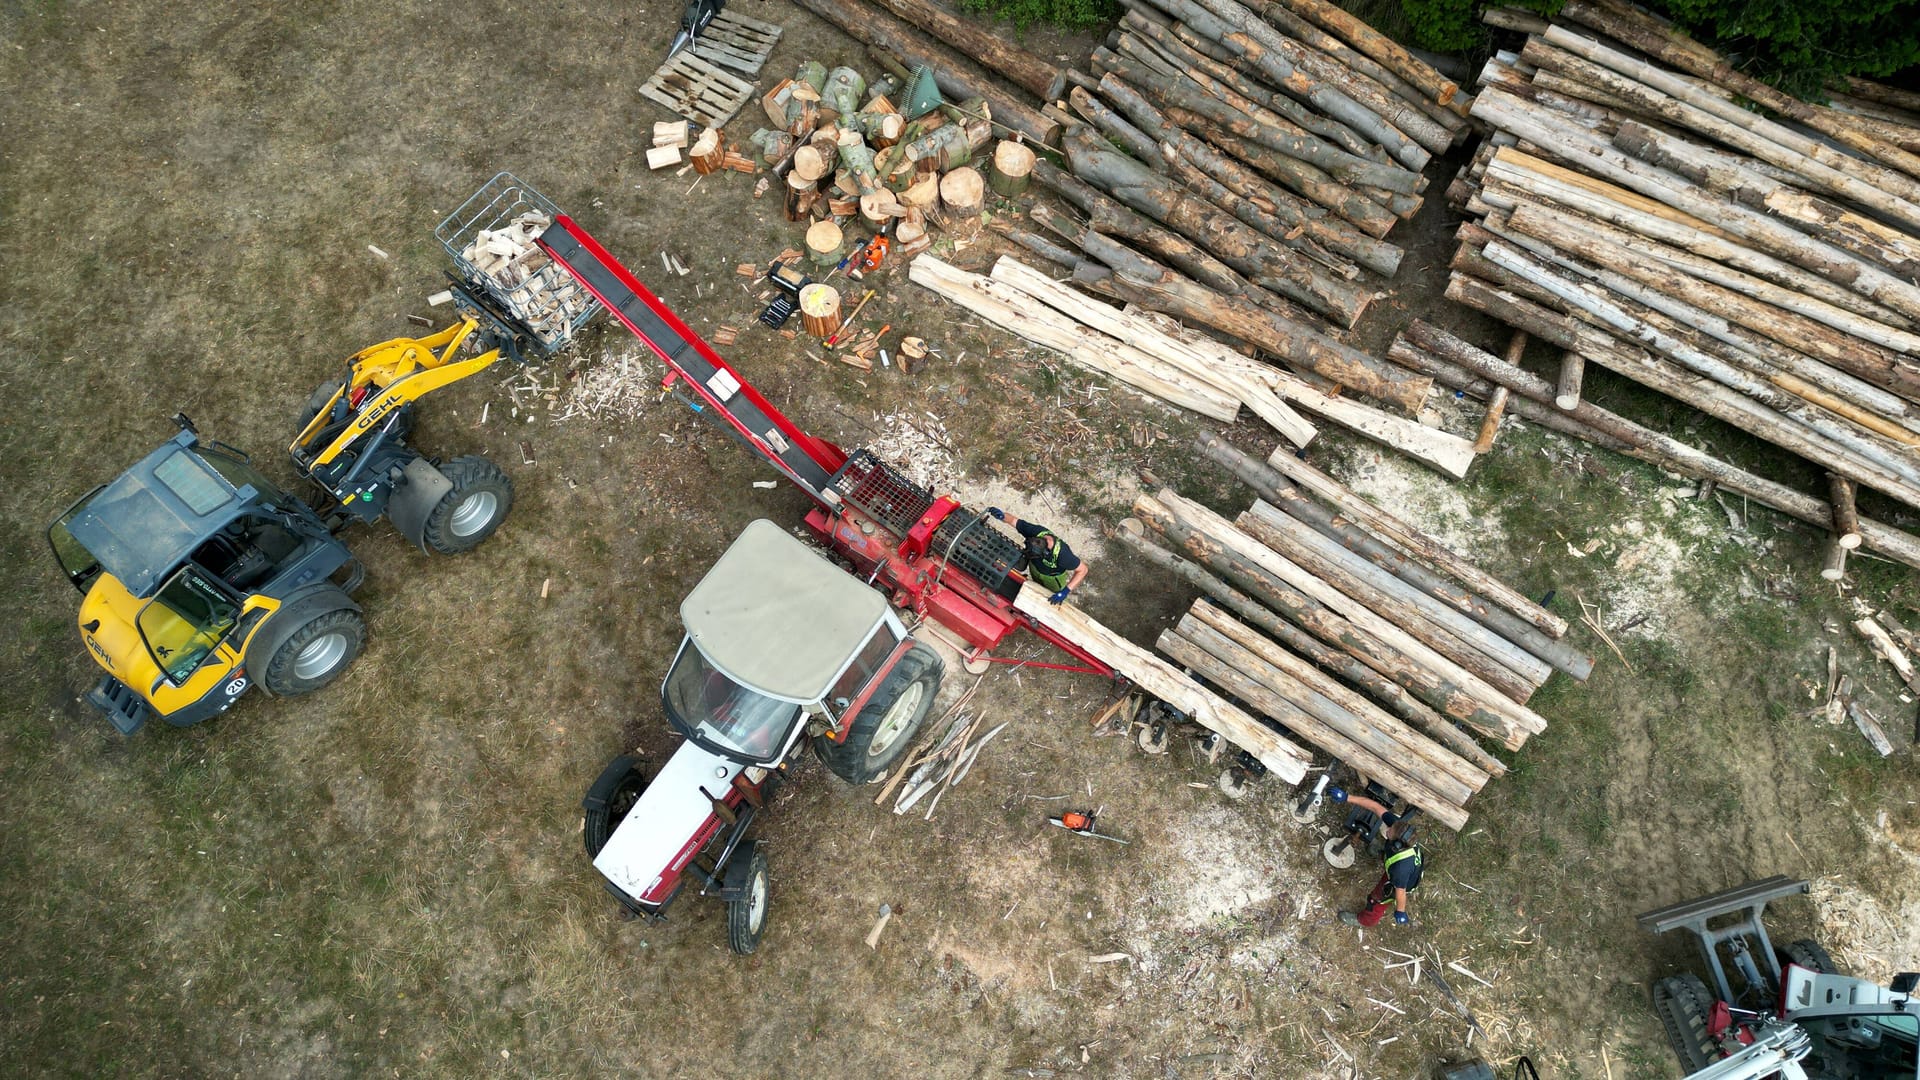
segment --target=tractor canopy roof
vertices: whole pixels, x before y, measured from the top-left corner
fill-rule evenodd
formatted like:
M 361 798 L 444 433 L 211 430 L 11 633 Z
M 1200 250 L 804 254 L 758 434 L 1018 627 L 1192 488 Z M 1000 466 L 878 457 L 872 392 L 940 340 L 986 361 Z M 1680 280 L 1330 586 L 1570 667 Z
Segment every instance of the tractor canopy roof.
M 85 546 L 102 567 L 136 597 L 146 597 L 203 542 L 226 526 L 258 493 L 250 486 L 237 488 L 194 451 L 195 434 L 184 430 L 99 491 L 67 524 L 75 540 Z
M 800 703 L 819 701 L 880 622 L 889 605 L 884 595 L 853 577 L 771 521 L 762 519 L 751 522 L 682 603 L 681 616 L 689 636 L 705 657 L 737 681 L 764 694 Z

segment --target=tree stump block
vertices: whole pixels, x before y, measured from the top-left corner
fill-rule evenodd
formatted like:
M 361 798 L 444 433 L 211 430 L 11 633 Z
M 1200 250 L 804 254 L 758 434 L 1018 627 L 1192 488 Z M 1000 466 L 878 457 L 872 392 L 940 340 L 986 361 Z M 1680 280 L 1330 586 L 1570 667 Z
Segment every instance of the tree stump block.
M 992 154 L 988 184 L 997 195 L 1006 198 L 1014 198 L 1026 190 L 1035 159 L 1035 153 L 1022 142 L 1011 140 L 1001 140 Z
M 815 265 L 824 269 L 831 269 L 839 263 L 846 253 L 846 246 L 842 228 L 830 220 L 822 220 L 811 225 L 805 235 L 805 245 L 810 259 Z
M 805 220 L 810 216 L 813 206 L 819 197 L 816 181 L 800 176 L 797 171 L 790 171 L 787 177 L 784 202 L 784 212 L 787 220 L 793 222 Z
M 790 175 L 798 177 L 810 183 L 815 183 L 832 173 L 832 163 L 827 152 L 815 143 L 809 142 L 798 147 L 793 154 Z
M 695 140 L 689 152 L 689 159 L 695 172 L 700 175 L 709 175 L 721 169 L 724 164 L 726 153 L 720 130 L 716 128 L 708 128 Z
M 837 332 L 842 324 L 839 293 L 833 287 L 822 284 L 811 284 L 804 287 L 799 294 L 799 308 L 803 329 L 813 337 L 824 339 Z
M 961 236 L 969 235 L 978 230 L 984 202 L 985 184 L 980 174 L 970 167 L 963 166 L 947 173 L 939 182 L 939 190 L 942 207 L 939 222 L 947 232 Z

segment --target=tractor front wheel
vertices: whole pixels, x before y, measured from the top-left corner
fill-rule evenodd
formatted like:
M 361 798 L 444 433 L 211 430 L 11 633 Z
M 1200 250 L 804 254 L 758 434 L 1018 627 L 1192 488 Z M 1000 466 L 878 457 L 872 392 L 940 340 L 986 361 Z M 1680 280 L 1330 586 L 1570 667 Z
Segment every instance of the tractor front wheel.
M 472 549 L 492 534 L 506 517 L 514 499 L 511 481 L 501 469 L 484 456 L 464 456 L 453 459 L 440 469 L 453 486 L 431 513 L 425 526 L 424 539 L 431 549 L 442 554 L 457 554 Z
M 360 611 L 350 606 L 343 606 L 315 615 L 282 640 L 267 661 L 261 679 L 266 688 L 275 696 L 295 696 L 319 690 L 337 678 L 360 654 L 366 641 L 366 623 Z
M 1652 1002 L 1654 1009 L 1666 1028 L 1670 1042 L 1686 1074 L 1690 1075 L 1707 1067 L 1720 1058 L 1721 1054 L 1708 1029 L 1710 1011 L 1714 998 L 1697 976 L 1689 974 L 1660 979 L 1653 983 Z
M 596 858 L 646 790 L 649 780 L 640 768 L 635 758 L 622 756 L 611 763 L 594 786 L 586 802 L 583 820 L 583 840 L 588 858 Z
M 944 662 L 931 647 L 916 642 L 888 674 L 855 718 L 845 741 L 837 744 L 822 735 L 815 740 L 816 753 L 832 772 L 854 785 L 868 783 L 905 754 L 931 708 L 944 674 Z
M 766 856 L 756 845 L 740 878 L 741 895 L 727 901 L 728 940 L 730 949 L 736 954 L 748 955 L 756 950 L 765 928 L 768 907 L 769 887 L 768 864 Z

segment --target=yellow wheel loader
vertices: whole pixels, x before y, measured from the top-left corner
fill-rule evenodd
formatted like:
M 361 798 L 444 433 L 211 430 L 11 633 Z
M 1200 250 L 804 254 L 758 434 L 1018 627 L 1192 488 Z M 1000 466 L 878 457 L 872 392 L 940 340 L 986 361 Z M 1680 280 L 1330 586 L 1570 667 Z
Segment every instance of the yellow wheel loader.
M 49 540 L 62 570 L 83 595 L 78 620 L 83 640 L 105 674 L 85 696 L 127 735 L 155 717 L 183 727 L 225 712 L 256 682 L 279 697 L 308 693 L 328 685 L 359 655 L 366 638 L 366 621 L 351 595 L 364 576 L 362 566 L 336 535 L 347 523 L 387 518 L 411 543 L 444 554 L 468 550 L 496 531 L 514 497 L 507 475 L 484 457 L 466 456 L 439 463 L 407 444 L 416 402 L 425 394 L 484 370 L 501 356 L 496 337 L 468 318 L 428 338 L 390 340 L 354 355 L 342 376 L 325 382 L 309 399 L 290 453 L 295 467 L 323 493 L 317 507 L 284 491 L 230 445 L 203 439 L 185 416 L 174 417 L 182 431 L 116 478 L 79 499 L 49 527 Z M 464 356 L 469 343 L 493 346 Z

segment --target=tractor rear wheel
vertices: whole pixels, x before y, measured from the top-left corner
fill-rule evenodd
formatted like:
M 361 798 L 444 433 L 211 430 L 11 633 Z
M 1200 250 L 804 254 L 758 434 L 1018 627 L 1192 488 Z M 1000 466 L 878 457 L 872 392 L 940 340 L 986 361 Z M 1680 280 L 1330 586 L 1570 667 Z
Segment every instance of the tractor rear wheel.
M 727 902 L 728 939 L 730 949 L 738 955 L 748 955 L 756 950 L 765 929 L 769 892 L 768 861 L 756 844 L 740 879 L 743 891 L 740 896 Z
M 268 658 L 260 680 L 275 696 L 295 696 L 319 690 L 339 676 L 363 650 L 367 634 L 364 616 L 348 603 L 315 615 L 283 639 Z
M 865 784 L 894 764 L 908 749 L 931 708 L 944 674 L 944 662 L 931 647 L 916 642 L 854 717 L 846 741 L 836 744 L 823 735 L 815 739 L 816 753 L 831 771 L 851 784 Z
M 1719 1048 L 1707 1030 L 1713 997 L 1699 977 L 1689 974 L 1655 980 L 1652 989 L 1652 1005 L 1666 1028 L 1670 1042 L 1686 1074 L 1691 1074 L 1705 1068 L 1721 1057 Z
M 512 483 L 501 469 L 485 457 L 472 455 L 455 458 L 440 469 L 453 486 L 428 517 L 424 535 L 427 545 L 441 554 L 457 554 L 472 549 L 494 532 L 507 515 L 513 500 Z
M 1820 974 L 1838 974 L 1838 970 L 1828 950 L 1819 943 L 1809 939 L 1803 939 L 1792 942 L 1779 951 L 1779 958 L 1783 964 L 1792 963 Z

